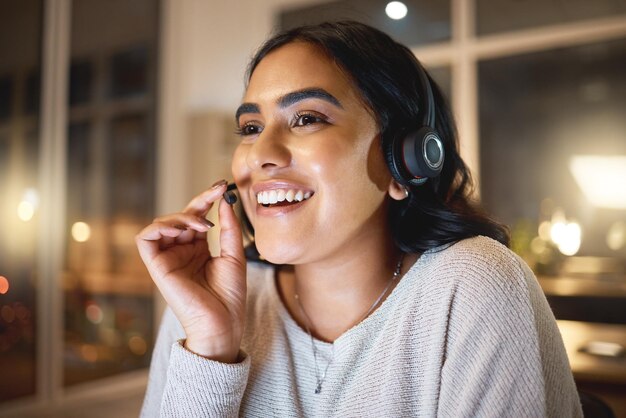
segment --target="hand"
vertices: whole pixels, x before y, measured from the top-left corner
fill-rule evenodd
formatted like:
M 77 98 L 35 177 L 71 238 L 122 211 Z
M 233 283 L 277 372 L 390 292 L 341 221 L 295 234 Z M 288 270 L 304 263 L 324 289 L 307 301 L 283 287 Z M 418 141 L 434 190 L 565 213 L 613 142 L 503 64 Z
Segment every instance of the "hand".
M 220 237 L 221 253 L 219 257 L 212 257 L 209 252 L 206 233 L 213 225 L 204 218 L 214 203 L 226 190 L 226 182 L 222 181 L 203 193 L 195 197 L 182 212 L 157 218 L 136 236 L 136 242 L 142 259 L 156 285 L 184 328 L 187 337 L 185 347 L 196 354 L 219 361 L 233 363 L 237 360 L 244 328 L 246 295 L 246 267 L 241 230 L 232 207 L 222 199 L 219 203 Z

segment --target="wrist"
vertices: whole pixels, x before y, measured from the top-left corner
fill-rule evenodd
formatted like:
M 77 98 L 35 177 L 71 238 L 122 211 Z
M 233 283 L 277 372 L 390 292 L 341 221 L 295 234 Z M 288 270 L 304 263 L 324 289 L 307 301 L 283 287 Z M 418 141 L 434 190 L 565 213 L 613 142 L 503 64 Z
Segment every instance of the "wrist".
M 238 358 L 239 348 L 228 347 L 208 341 L 200 341 L 188 338 L 183 341 L 183 348 L 197 355 L 214 361 L 231 364 L 237 363 Z

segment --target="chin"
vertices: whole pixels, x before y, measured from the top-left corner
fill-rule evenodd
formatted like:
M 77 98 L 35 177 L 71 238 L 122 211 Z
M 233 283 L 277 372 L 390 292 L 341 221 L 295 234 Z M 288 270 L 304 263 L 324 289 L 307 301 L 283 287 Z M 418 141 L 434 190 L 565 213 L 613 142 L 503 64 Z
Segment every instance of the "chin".
M 296 264 L 296 260 L 299 260 L 297 247 L 292 243 L 274 239 L 265 240 L 261 238 L 255 237 L 255 244 L 258 251 L 261 256 L 264 259 L 273 264 L 279 265 L 288 264 Z

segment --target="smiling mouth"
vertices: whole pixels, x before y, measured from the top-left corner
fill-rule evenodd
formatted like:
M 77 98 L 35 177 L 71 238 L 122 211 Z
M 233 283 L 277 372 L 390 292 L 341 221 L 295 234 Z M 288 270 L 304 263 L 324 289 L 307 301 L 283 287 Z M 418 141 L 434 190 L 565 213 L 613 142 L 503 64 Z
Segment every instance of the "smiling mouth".
M 257 203 L 264 207 L 276 207 L 293 205 L 307 200 L 313 196 L 314 192 L 291 189 L 271 189 L 273 190 L 262 191 L 257 194 Z

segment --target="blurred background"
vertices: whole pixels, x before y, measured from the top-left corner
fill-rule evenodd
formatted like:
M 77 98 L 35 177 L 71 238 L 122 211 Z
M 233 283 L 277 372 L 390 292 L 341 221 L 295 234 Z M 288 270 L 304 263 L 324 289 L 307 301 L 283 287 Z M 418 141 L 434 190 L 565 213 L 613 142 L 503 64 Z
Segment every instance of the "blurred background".
M 463 155 L 475 174 L 482 204 L 513 231 L 513 247 L 534 269 L 557 318 L 579 389 L 602 398 L 619 417 L 626 414 L 626 0 L 416 0 L 397 2 L 370 0 L 313 1 L 307 0 L 229 0 L 0 0 L 0 416 L 64 417 L 93 416 L 137 417 L 143 396 L 151 352 L 163 305 L 142 265 L 133 242 L 134 235 L 156 215 L 176 211 L 194 195 L 220 178 L 230 178 L 229 160 L 234 145 L 234 111 L 243 94 L 243 75 L 248 58 L 274 29 L 349 17 L 376 26 L 411 47 L 449 98 L 457 118 Z

